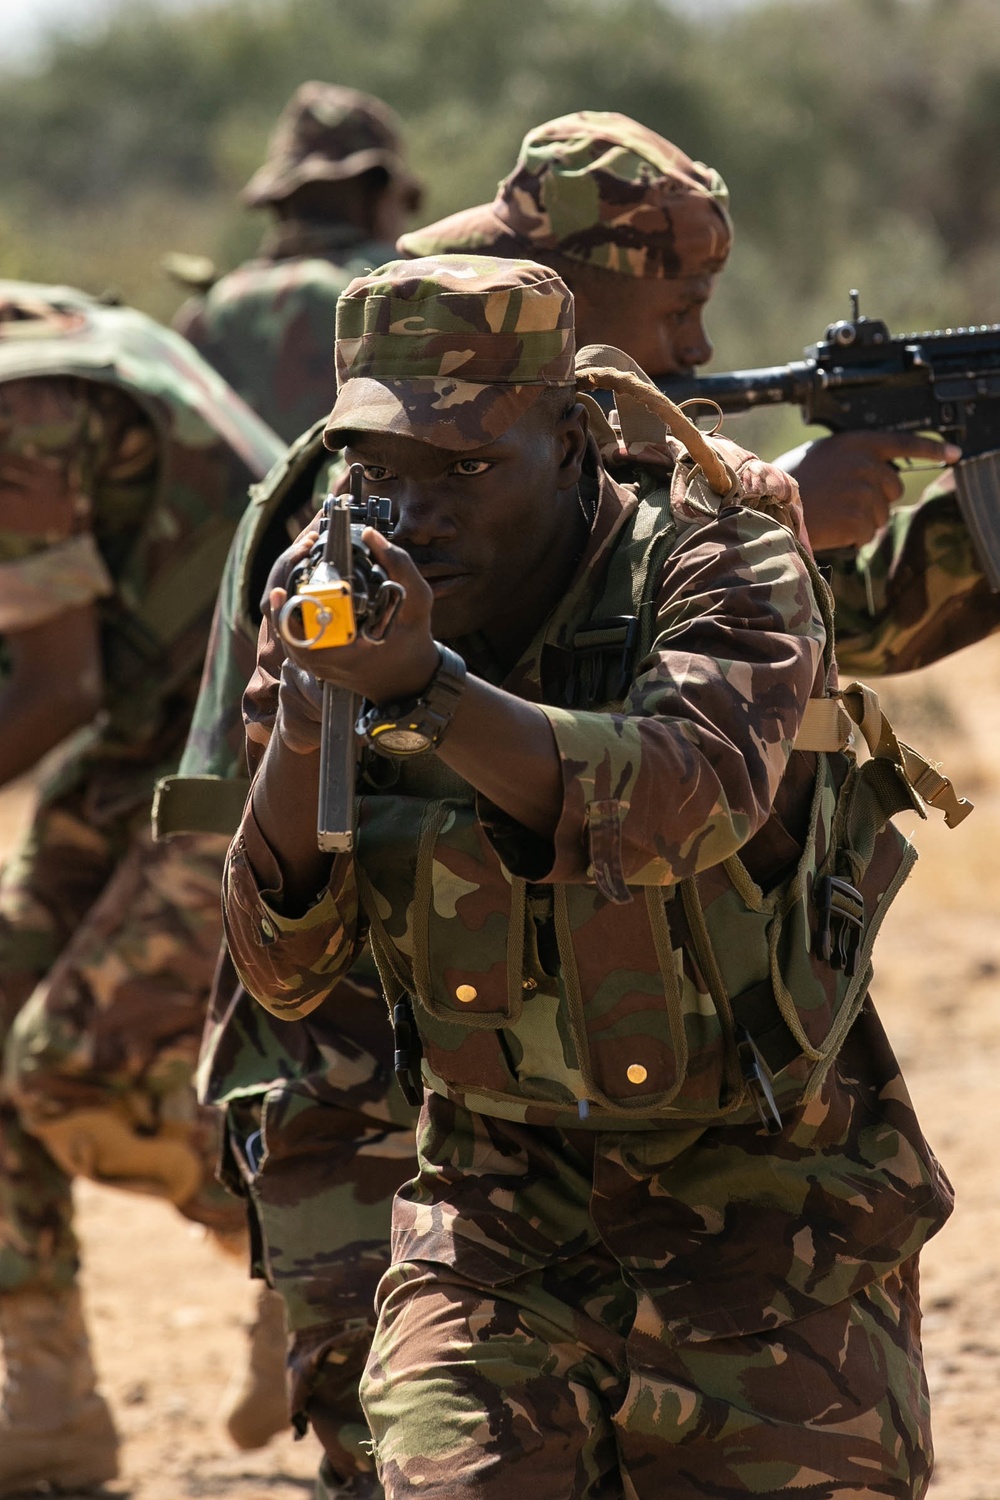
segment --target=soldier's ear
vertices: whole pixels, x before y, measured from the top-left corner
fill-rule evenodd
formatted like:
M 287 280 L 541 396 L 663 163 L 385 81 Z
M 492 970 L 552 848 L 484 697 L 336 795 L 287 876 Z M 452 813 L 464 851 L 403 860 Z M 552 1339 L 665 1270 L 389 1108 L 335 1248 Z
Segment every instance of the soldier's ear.
M 566 409 L 556 425 L 556 435 L 560 453 L 560 466 L 558 488 L 563 489 L 570 488 L 578 484 L 581 476 L 588 437 L 587 413 L 582 403 L 569 397 Z

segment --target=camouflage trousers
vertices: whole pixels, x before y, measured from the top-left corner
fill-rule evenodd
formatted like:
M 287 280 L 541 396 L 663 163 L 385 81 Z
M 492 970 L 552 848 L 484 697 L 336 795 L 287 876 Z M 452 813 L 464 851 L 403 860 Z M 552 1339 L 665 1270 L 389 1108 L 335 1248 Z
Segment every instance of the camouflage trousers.
M 254 1005 L 249 1011 L 243 1049 L 248 1056 L 256 1043 L 284 1075 L 263 1092 L 229 1100 L 227 1107 L 226 1178 L 246 1196 L 250 1209 L 252 1274 L 264 1278 L 284 1299 L 289 1333 L 290 1410 L 300 1432 L 310 1423 L 325 1452 L 317 1496 L 349 1494 L 374 1500 L 382 1495 L 370 1450 L 370 1435 L 360 1404 L 358 1385 L 374 1332 L 376 1288 L 389 1265 L 391 1213 L 394 1193 L 416 1170 L 413 1112 L 400 1099 L 391 1070 L 392 1039 L 381 995 L 368 995 L 359 983 L 356 995 L 340 994 L 341 1004 L 350 1004 L 355 1037 L 350 1039 L 338 1028 L 336 1013 L 303 1023 L 274 1022 Z M 364 1007 L 374 1013 L 366 1026 L 357 1024 Z M 288 1052 L 275 1056 L 276 1046 L 287 1040 Z
M 27 834 L 0 874 L 0 992 L 5 1043 L 3 1101 L 0 1107 L 0 1291 L 35 1285 L 69 1285 L 78 1269 L 78 1250 L 72 1224 L 71 1178 L 77 1175 L 167 1197 L 189 1218 L 207 1225 L 225 1242 L 243 1236 L 243 1213 L 213 1177 L 221 1133 L 216 1113 L 197 1104 L 192 1081 L 221 931 L 218 895 L 224 840 L 190 838 L 163 847 L 151 844 L 145 812 L 99 825 L 86 816 L 83 793 L 75 792 L 41 805 Z
M 926 1492 L 932 1464 L 928 1394 L 921 1363 L 916 1257 L 909 1257 L 846 1296 L 789 1319 L 728 1316 L 714 1333 L 678 1320 L 678 1295 L 662 1291 L 671 1255 L 646 1257 L 613 1250 L 614 1234 L 594 1231 L 604 1209 L 617 1224 L 627 1205 L 603 1194 L 612 1174 L 599 1172 L 603 1141 L 614 1154 L 615 1140 L 487 1122 L 432 1096 L 420 1128 L 421 1174 L 398 1198 L 393 1224 L 396 1262 L 380 1286 L 374 1348 L 360 1390 L 388 1500 L 449 1500 L 458 1495 L 500 1500 L 731 1500 L 789 1492 L 816 1500 L 857 1500 L 876 1495 L 916 1500 Z M 670 1172 L 651 1184 L 660 1222 L 669 1222 Z M 569 1188 L 542 1167 L 563 1164 Z M 683 1234 L 688 1220 L 679 1203 L 675 1213 Z

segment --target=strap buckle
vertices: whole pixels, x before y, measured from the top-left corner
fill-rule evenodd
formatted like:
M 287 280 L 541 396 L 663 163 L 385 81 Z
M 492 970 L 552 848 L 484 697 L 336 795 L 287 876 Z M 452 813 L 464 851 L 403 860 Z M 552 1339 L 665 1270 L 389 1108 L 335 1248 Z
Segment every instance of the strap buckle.
M 737 1026 L 735 1034 L 741 1071 L 762 1125 L 769 1135 L 779 1134 L 782 1129 L 782 1118 L 776 1102 L 765 1062 L 748 1030 L 742 1026 Z
M 843 970 L 846 976 L 854 977 L 857 967 L 857 959 L 865 924 L 865 902 L 860 891 L 843 878 L 825 875 L 815 882 L 814 897 L 819 919 L 816 941 L 816 950 L 819 957 L 830 964 L 832 968 Z
M 395 1048 L 394 1055 L 394 1073 L 404 1098 L 410 1105 L 419 1106 L 423 1103 L 423 1086 L 420 1068 L 422 1049 L 419 1035 L 414 1021 L 411 1003 L 408 996 L 403 996 L 393 1006 L 392 1021 Z

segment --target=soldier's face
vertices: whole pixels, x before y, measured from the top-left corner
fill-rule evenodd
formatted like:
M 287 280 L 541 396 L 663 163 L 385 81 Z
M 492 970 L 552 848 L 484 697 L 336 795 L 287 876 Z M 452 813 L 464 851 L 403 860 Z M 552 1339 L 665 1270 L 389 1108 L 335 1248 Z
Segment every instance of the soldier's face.
M 574 283 L 577 347 L 592 343 L 611 344 L 629 354 L 652 377 L 687 373 L 710 360 L 713 349 L 704 326 L 704 309 L 714 289 L 716 274 L 708 273 L 677 280 L 642 279 L 621 274 L 581 278 L 579 286 Z
M 348 462 L 364 465 L 367 492 L 391 497 L 396 525 L 393 541 L 409 553 L 433 591 L 432 627 L 436 636 L 449 641 L 482 630 L 501 655 L 520 649 L 554 604 L 575 568 L 587 531 L 576 491 L 587 438 L 584 409 L 575 403 L 566 417 L 542 400 L 498 439 L 482 447 L 459 453 L 396 434 L 353 433 L 344 454 Z M 574 398 L 565 392 L 567 406 Z

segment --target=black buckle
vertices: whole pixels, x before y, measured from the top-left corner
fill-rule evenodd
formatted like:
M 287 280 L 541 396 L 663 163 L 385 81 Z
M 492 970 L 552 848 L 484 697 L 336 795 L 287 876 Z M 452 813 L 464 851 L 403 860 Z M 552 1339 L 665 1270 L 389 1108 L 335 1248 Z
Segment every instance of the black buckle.
M 775 1135 L 782 1131 L 782 1119 L 776 1102 L 765 1062 L 750 1034 L 744 1026 L 736 1026 L 737 1052 L 743 1077 L 755 1106 L 759 1119 L 768 1134 Z
M 423 1101 L 423 1086 L 420 1068 L 422 1049 L 419 1035 L 414 1021 L 411 1003 L 408 997 L 404 996 L 395 1003 L 392 1013 L 392 1023 L 395 1047 L 394 1056 L 394 1072 L 405 1101 L 414 1106 L 420 1106 Z
M 840 969 L 850 978 L 856 973 L 858 955 L 865 924 L 865 909 L 864 898 L 858 889 L 842 878 L 825 876 L 815 882 L 814 895 L 819 921 L 816 938 L 816 952 L 835 969 Z
M 576 707 L 614 701 L 624 696 L 631 682 L 634 655 L 638 629 L 638 619 L 634 616 L 619 616 L 591 622 L 574 635 L 571 648 L 573 661 L 567 688 L 567 706 Z

